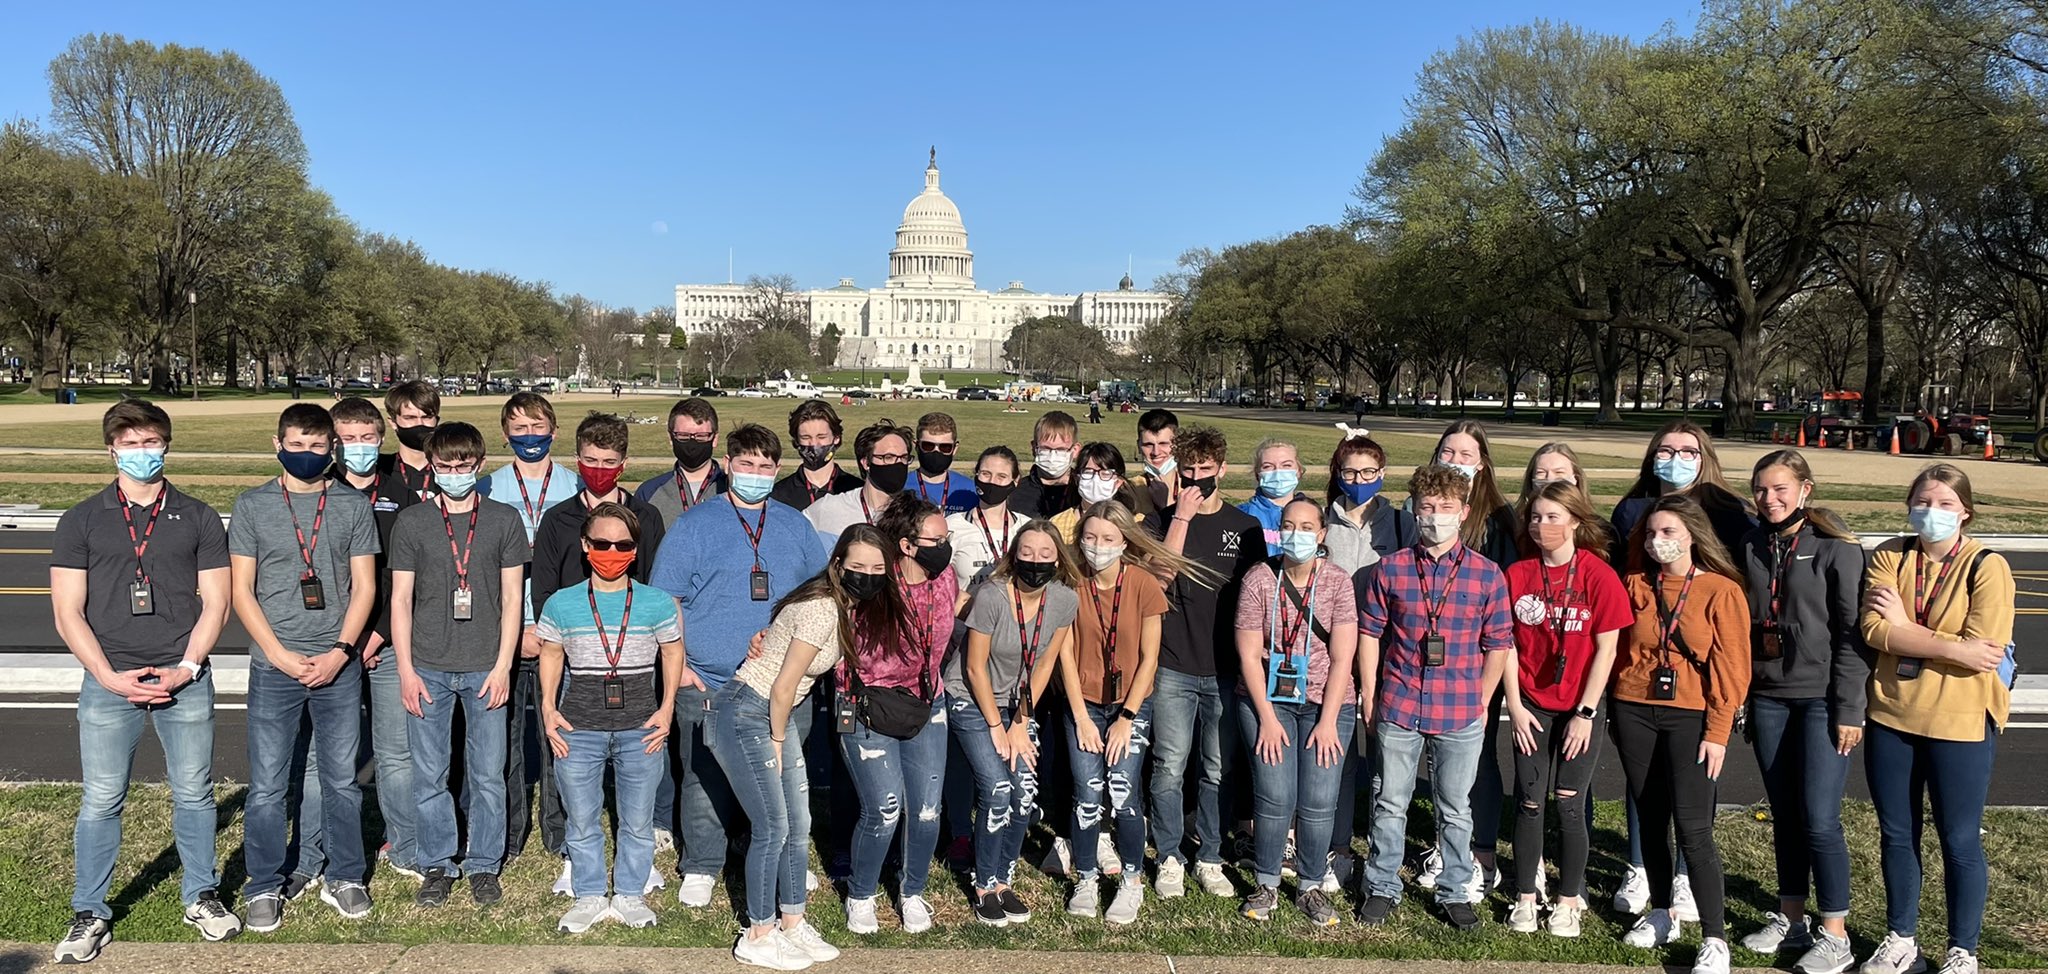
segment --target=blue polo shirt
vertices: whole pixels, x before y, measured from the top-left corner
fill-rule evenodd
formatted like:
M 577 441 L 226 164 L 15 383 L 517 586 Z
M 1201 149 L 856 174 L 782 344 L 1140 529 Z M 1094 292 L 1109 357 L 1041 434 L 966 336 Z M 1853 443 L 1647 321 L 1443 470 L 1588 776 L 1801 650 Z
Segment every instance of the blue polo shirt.
M 682 610 L 688 663 L 711 691 L 727 683 L 746 656 L 752 635 L 768 626 L 773 604 L 825 568 L 828 557 L 815 527 L 798 510 L 771 499 L 766 501 L 765 521 L 761 510 L 737 510 L 728 494 L 719 494 L 685 510 L 662 540 L 649 583 L 676 597 Z M 750 598 L 755 547 L 748 534 L 757 522 L 762 524 L 758 551 L 761 568 L 769 574 L 769 598 L 761 601 Z
M 947 515 L 963 512 L 978 506 L 979 501 L 978 490 L 972 479 L 958 472 L 949 470 L 943 483 L 928 483 L 914 468 L 904 493 L 912 493 L 941 507 Z

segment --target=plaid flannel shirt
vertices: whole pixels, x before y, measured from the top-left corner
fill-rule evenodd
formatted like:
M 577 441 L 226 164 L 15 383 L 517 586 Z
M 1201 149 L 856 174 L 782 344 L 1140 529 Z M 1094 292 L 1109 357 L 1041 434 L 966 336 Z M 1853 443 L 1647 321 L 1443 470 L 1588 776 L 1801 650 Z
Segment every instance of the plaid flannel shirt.
M 1388 553 L 1374 572 L 1359 606 L 1361 634 L 1382 641 L 1375 718 L 1419 733 L 1438 734 L 1459 730 L 1486 716 L 1487 704 L 1481 694 L 1486 653 L 1506 651 L 1513 645 L 1511 600 L 1504 572 L 1490 560 L 1459 542 L 1440 557 L 1432 558 L 1418 545 Z M 1429 630 L 1429 608 L 1438 598 L 1443 601 L 1436 628 L 1445 643 L 1444 666 L 1425 667 L 1422 641 Z M 1430 601 L 1425 603 L 1424 577 Z

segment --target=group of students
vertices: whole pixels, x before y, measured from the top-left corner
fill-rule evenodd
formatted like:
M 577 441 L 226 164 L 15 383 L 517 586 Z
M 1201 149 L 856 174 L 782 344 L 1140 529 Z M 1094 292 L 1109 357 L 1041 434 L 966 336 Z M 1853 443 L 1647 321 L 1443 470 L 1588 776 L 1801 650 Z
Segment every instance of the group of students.
M 1299 449 L 1268 439 L 1250 453 L 1255 495 L 1231 506 L 1218 488 L 1231 471 L 1224 434 L 1157 408 L 1139 417 L 1137 474 L 1114 443 L 1080 443 L 1074 418 L 1056 410 L 1036 421 L 1029 460 L 992 445 L 957 473 L 958 428 L 944 412 L 857 431 L 851 471 L 837 461 L 845 431 L 829 403 L 805 401 L 788 418 L 798 468 L 784 476 L 781 437 L 756 423 L 721 432 L 711 404 L 686 398 L 669 412 L 673 469 L 627 492 L 628 424 L 594 412 L 576 426 L 574 470 L 552 460 L 557 417 L 542 396 L 515 394 L 500 414 L 511 461 L 487 476 L 484 434 L 440 417 L 433 387 L 412 381 L 373 403 L 293 404 L 277 421 L 278 477 L 238 497 L 229 525 L 163 478 L 171 420 L 153 404 L 127 400 L 105 414 L 115 483 L 62 517 L 50 571 L 58 629 L 87 672 L 78 703 L 83 776 L 72 922 L 55 959 L 89 961 L 111 940 L 108 894 L 133 752 L 147 719 L 167 753 L 187 921 L 210 941 L 281 926 L 287 903 L 311 889 L 346 918 L 370 913 L 356 766 L 365 703 L 389 868 L 419 879 L 418 905 L 443 906 L 458 881 L 486 906 L 537 817 L 543 848 L 562 857 L 560 931 L 656 924 L 657 851 L 675 847 L 680 905 L 707 907 L 737 836 L 744 836 L 742 963 L 796 971 L 839 955 L 809 922 L 812 786 L 827 788 L 849 932 L 873 933 L 892 860 L 897 921 L 911 934 L 933 926 L 929 869 L 943 831 L 970 862 L 975 918 L 994 927 L 1031 919 L 1014 874 L 1034 822 L 1059 831 L 1045 868 L 1073 876 L 1066 912 L 1126 925 L 1142 911 L 1149 843 L 1157 896 L 1238 896 L 1225 857 L 1249 868 L 1243 916 L 1271 920 L 1286 876 L 1311 925 L 1340 923 L 1336 898 L 1357 873 L 1357 921 L 1383 925 L 1401 901 L 1409 805 L 1426 771 L 1439 837 L 1415 876 L 1454 927 L 1471 931 L 1501 874 L 1495 853 L 1506 793 L 1497 741 L 1513 747 L 1514 932 L 1578 937 L 1586 902 L 1592 771 L 1609 738 L 1626 773 L 1632 867 L 1614 905 L 1637 919 L 1625 941 L 1652 948 L 1702 925 L 1696 971 L 1728 970 L 1723 874 L 1713 834 L 1716 783 L 1738 730 L 1753 746 L 1772 806 L 1781 904 L 1742 944 L 1816 974 L 1849 970 L 1849 860 L 1839 821 L 1849 756 L 1860 743 L 1882 834 L 1888 929 L 1865 974 L 1923 971 L 1916 940 L 1922 793 L 1931 794 L 1947 875 L 1950 974 L 1971 973 L 1988 881 L 1977 829 L 2012 682 L 2013 575 L 1965 530 L 1974 514 L 1968 477 L 1948 464 L 1922 470 L 1906 494 L 1908 534 L 1865 550 L 1832 513 L 1809 505 L 1816 484 L 1801 455 L 1781 449 L 1756 463 L 1747 500 L 1726 483 L 1707 432 L 1681 420 L 1652 437 L 1637 481 L 1607 520 L 1596 514 L 1570 446 L 1540 447 L 1508 504 L 1479 424 L 1455 422 L 1392 504 L 1385 450 L 1362 431 L 1342 429 L 1321 499 L 1302 494 Z M 252 639 L 243 918 L 215 891 L 211 654 L 231 605 Z M 1368 793 L 1367 856 L 1352 853 L 1359 791 Z M 400 448 L 382 455 L 387 416 Z

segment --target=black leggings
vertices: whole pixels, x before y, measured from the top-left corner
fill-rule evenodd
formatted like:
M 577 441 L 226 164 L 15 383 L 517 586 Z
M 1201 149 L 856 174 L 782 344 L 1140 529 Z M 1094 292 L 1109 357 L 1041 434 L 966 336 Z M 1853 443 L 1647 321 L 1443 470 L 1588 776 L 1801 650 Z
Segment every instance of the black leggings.
M 1586 804 L 1579 796 L 1588 790 L 1596 766 L 1604 714 L 1596 714 L 1585 751 L 1567 761 L 1563 756 L 1564 737 L 1575 714 L 1551 712 L 1532 705 L 1526 708 L 1538 723 L 1534 753 L 1525 755 L 1515 749 L 1517 809 L 1514 837 L 1518 893 L 1529 895 L 1537 893 L 1538 871 L 1541 865 L 1547 800 L 1556 791 L 1561 838 L 1559 898 L 1582 896 L 1590 843 L 1585 817 Z
M 1667 910 L 1671 904 L 1674 864 L 1668 841 L 1672 824 L 1676 823 L 1679 846 L 1690 866 L 1690 879 L 1705 937 L 1725 937 L 1725 879 L 1713 832 L 1717 786 L 1697 759 L 1704 732 L 1704 711 L 1613 700 L 1610 716 L 1630 793 L 1638 805 L 1646 870 L 1650 881 L 1652 907 Z

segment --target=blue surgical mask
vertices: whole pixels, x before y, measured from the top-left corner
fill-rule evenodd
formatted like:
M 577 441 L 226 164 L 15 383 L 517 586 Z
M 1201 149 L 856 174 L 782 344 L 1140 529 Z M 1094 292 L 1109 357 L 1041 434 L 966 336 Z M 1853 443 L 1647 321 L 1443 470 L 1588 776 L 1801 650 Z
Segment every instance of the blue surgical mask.
M 1960 530 L 1962 519 L 1960 513 L 1927 506 L 1916 506 L 1909 509 L 1909 526 L 1922 540 L 1930 544 L 1948 541 Z
M 1654 471 L 1660 480 L 1675 489 L 1683 490 L 1693 485 L 1699 474 L 1700 460 L 1674 456 L 1668 459 L 1658 459 L 1654 461 Z
M 151 482 L 158 478 L 163 472 L 165 451 L 158 448 L 132 448 L 115 450 L 117 469 L 124 475 L 137 482 Z
M 553 434 L 521 434 L 508 437 L 508 441 L 513 452 L 518 459 L 528 462 L 537 461 L 547 456 L 550 451 L 553 438 Z
M 1369 502 L 1378 495 L 1384 483 L 1383 479 L 1367 483 L 1357 484 L 1340 482 L 1339 486 L 1347 499 L 1354 505 L 1363 505 Z
M 1475 464 L 1454 463 L 1438 460 L 1439 464 L 1459 472 L 1465 476 L 1468 481 L 1476 483 L 1476 476 L 1479 470 L 1479 465 Z
M 1155 467 L 1149 460 L 1144 462 L 1145 473 L 1155 478 L 1170 478 L 1177 469 L 1177 460 L 1169 456 L 1163 464 Z
M 731 472 L 729 479 L 729 488 L 731 492 L 747 503 L 757 503 L 769 496 L 774 484 L 774 479 L 771 475 L 743 472 Z
M 449 473 L 435 472 L 433 476 L 433 485 L 436 490 L 452 499 L 461 499 L 473 492 L 477 481 L 477 473 L 473 472 Z
M 1299 472 L 1291 470 L 1274 470 L 1262 472 L 1259 476 L 1259 493 L 1267 498 L 1277 500 L 1289 498 L 1295 493 L 1299 483 Z
M 329 454 L 310 451 L 295 451 L 281 448 L 276 456 L 286 473 L 295 479 L 308 482 L 321 479 L 330 466 L 333 458 Z
M 1279 537 L 1279 545 L 1287 560 L 1294 563 L 1301 563 L 1313 560 L 1320 551 L 1321 545 L 1316 532 L 1297 530 L 1288 531 L 1282 530 Z
M 376 467 L 380 454 L 380 445 L 373 443 L 353 443 L 341 445 L 342 463 L 349 472 L 358 475 L 367 475 Z

